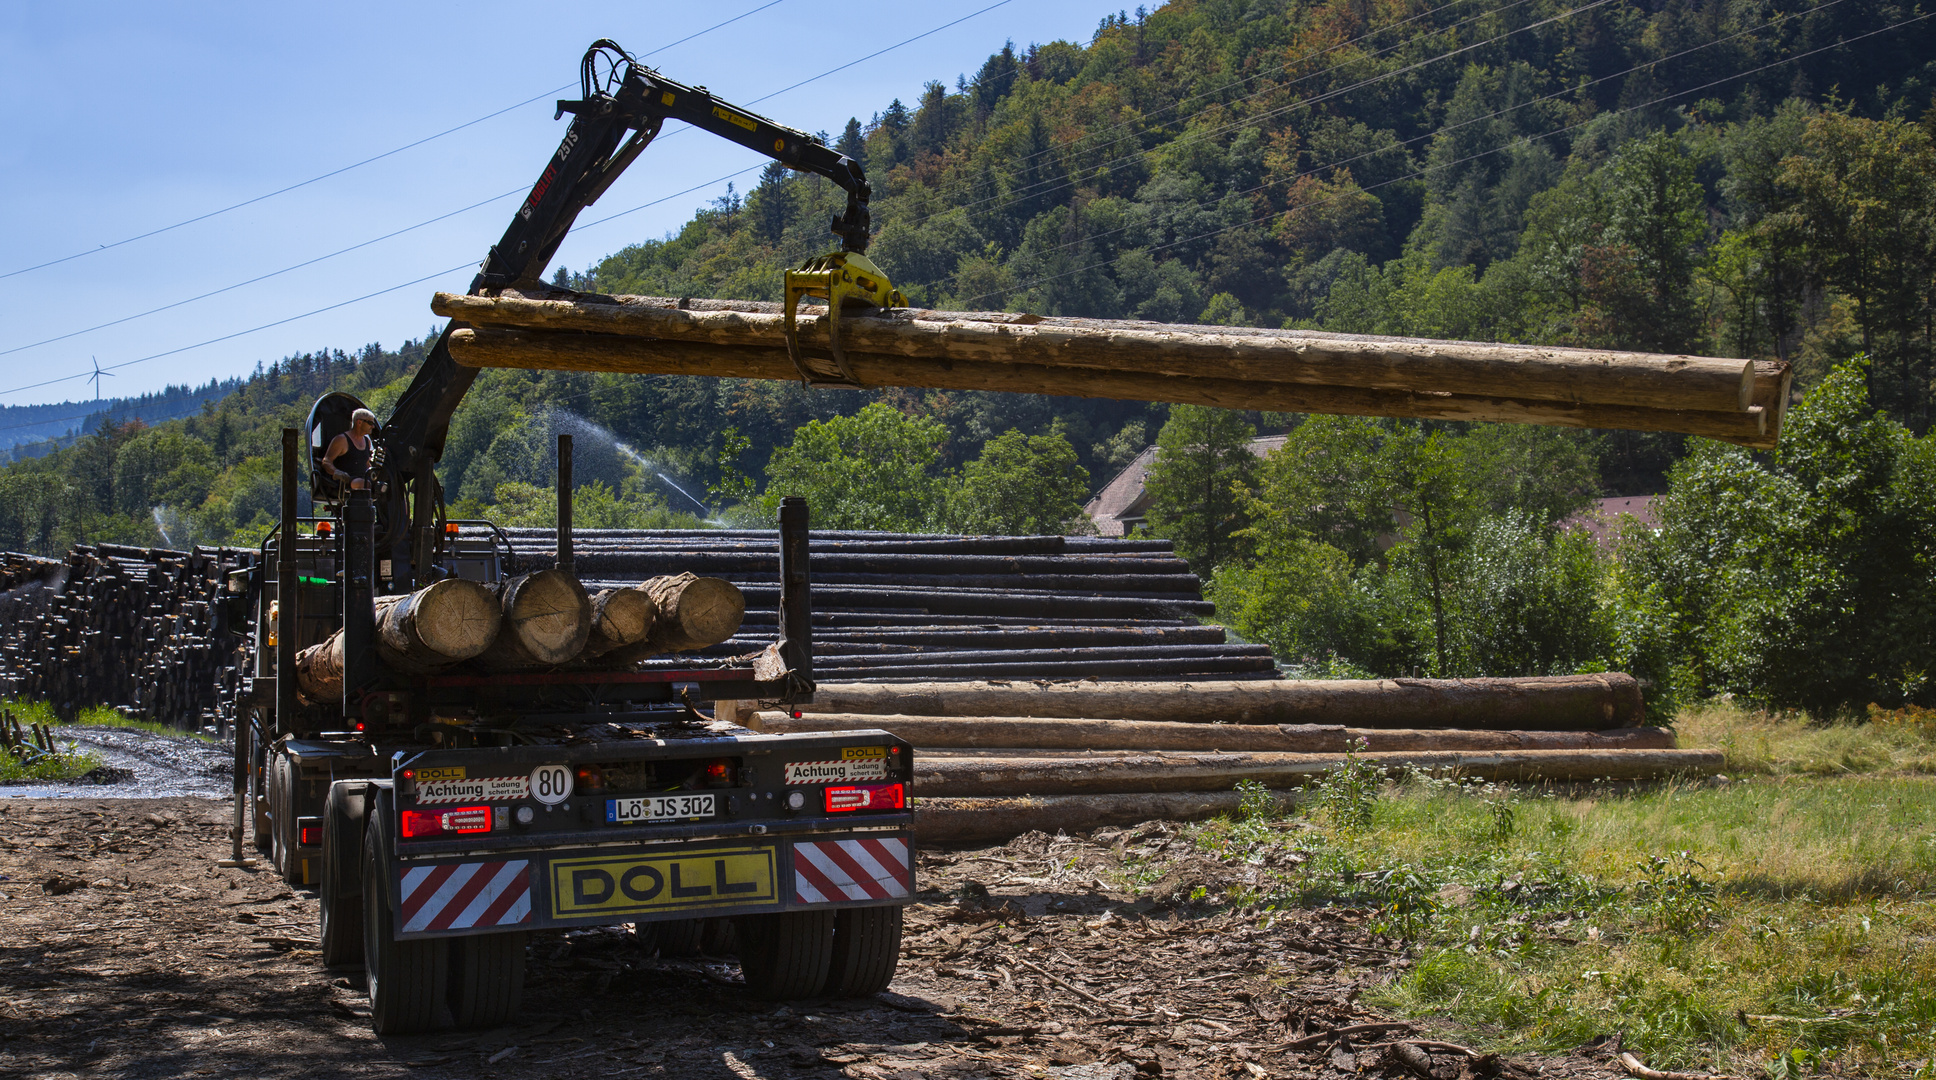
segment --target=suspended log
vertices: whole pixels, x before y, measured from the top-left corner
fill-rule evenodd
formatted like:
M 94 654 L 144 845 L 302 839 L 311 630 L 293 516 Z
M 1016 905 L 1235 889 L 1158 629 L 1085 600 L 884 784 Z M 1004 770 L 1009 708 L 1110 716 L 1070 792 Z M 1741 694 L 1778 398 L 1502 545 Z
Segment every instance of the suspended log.
M 1754 406 L 1732 411 L 1676 409 L 1469 394 L 1440 389 L 1383 389 L 1248 381 L 1240 379 L 990 362 L 976 364 L 848 351 L 848 366 L 863 385 L 1008 392 L 1135 401 L 1162 401 L 1232 409 L 1515 423 L 1673 432 L 1699 435 L 1758 449 L 1770 449 L 1764 409 Z M 557 331 L 478 328 L 454 330 L 448 341 L 453 358 L 466 366 L 653 374 L 705 375 L 787 381 L 800 377 L 784 348 L 701 344 L 625 336 Z
M 689 651 L 725 642 L 738 632 L 745 613 L 746 598 L 739 588 L 724 579 L 685 574 L 655 578 L 638 586 L 653 600 L 657 615 L 654 627 L 644 640 L 608 654 L 610 659 L 632 661 L 666 653 Z
M 1673 749 L 1677 745 L 1673 731 L 1654 727 L 1616 729 L 1597 732 L 1375 729 L 1322 725 L 1217 725 L 1160 722 L 1019 717 L 938 717 L 810 713 L 797 718 L 782 710 L 757 713 L 759 730 L 782 733 L 884 729 L 926 751 L 934 749 L 973 751 L 990 748 L 1017 748 L 1016 753 L 1040 751 L 1136 751 L 1140 750 L 1341 753 L 1362 741 L 1367 751 L 1453 750 L 1464 751 L 1519 750 Z
M 575 578 L 556 570 L 546 570 L 509 579 L 493 587 L 502 613 L 502 626 L 493 644 L 476 659 L 480 667 L 490 670 L 556 666 L 577 657 L 585 647 L 591 631 L 591 603 L 584 587 Z
M 339 629 L 325 641 L 302 650 L 296 657 L 296 674 L 299 688 L 304 696 L 316 703 L 340 703 L 343 696 L 345 672 L 345 657 L 343 635 Z
M 1239 780 L 1252 780 L 1276 787 L 1300 786 L 1344 766 L 1346 755 L 1279 753 L 1229 754 L 1171 754 L 1145 752 L 1127 755 L 1048 758 L 975 758 L 915 757 L 913 789 L 918 796 L 1001 796 L 1230 790 Z M 1725 757 L 1719 750 L 1608 750 L 1412 751 L 1364 753 L 1357 757 L 1393 775 L 1414 769 L 1438 776 L 1454 776 L 1496 781 L 1581 781 L 1603 779 L 1654 779 L 1683 774 L 1702 775 L 1720 771 Z
M 842 316 L 842 346 L 847 353 L 962 364 L 1026 364 L 1099 373 L 1393 391 L 1417 391 L 1653 409 L 1741 413 L 1748 408 L 1753 390 L 1753 364 L 1745 360 L 1562 348 L 1374 337 L 1291 330 L 1268 331 L 1086 319 L 1047 320 L 1029 316 L 903 310 Z M 482 297 L 439 293 L 432 310 L 470 324 L 645 338 L 711 346 L 784 348 L 783 316 L 779 311 L 698 311 L 605 298 L 537 300 L 514 296 Z M 827 342 L 827 318 L 812 315 L 801 320 L 801 341 L 823 350 Z
M 1331 680 L 1240 682 L 1034 684 L 1030 683 L 944 682 L 892 685 L 822 682 L 812 703 L 801 707 L 809 713 L 864 713 L 869 715 L 1047 717 L 1227 724 L 1319 724 L 1359 728 L 1431 728 L 1523 731 L 1596 730 L 1644 726 L 1645 714 L 1638 681 L 1624 673 L 1568 676 L 1455 680 Z
M 616 649 L 643 641 L 650 634 L 657 622 L 658 609 L 652 595 L 642 587 L 604 589 L 591 598 L 592 614 L 592 630 L 583 654 L 587 658 L 601 656 Z
M 481 655 L 496 639 L 503 615 L 488 586 L 462 578 L 441 580 L 411 594 L 379 597 L 375 600 L 378 652 L 386 664 L 395 670 L 421 674 Z
M 1075 833 L 1110 826 L 1133 825 L 1148 821 L 1195 821 L 1239 811 L 1243 796 L 1234 791 L 994 797 L 921 797 L 916 803 L 914 829 L 922 846 L 1004 841 L 1031 831 Z M 1300 803 L 1301 791 L 1270 791 L 1276 810 L 1287 813 Z

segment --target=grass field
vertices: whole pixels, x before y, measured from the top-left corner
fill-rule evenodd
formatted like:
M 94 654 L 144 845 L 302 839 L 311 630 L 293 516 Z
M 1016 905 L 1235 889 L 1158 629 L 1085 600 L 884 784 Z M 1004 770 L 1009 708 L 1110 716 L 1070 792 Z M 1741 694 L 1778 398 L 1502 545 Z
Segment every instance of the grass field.
M 1559 1051 L 1616 1031 L 1655 1068 L 1706 1068 L 1743 1075 L 1798 1076 L 1825 1068 L 1869 1074 L 1936 1076 L 1936 775 L 1936 729 L 1922 715 L 1827 727 L 1715 705 L 1680 717 L 1681 745 L 1724 749 L 1729 781 L 1539 789 L 1436 781 L 1380 782 L 1371 773 L 1333 775 L 1292 829 L 1257 817 L 1208 823 L 1195 834 L 1199 846 L 1242 859 L 1269 844 L 1303 849 L 1305 862 L 1262 893 L 1226 898 L 1245 905 L 1350 904 L 1378 908 L 1387 932 L 1414 942 L 1418 961 L 1407 973 L 1367 997 L 1378 1008 L 1441 1022 L 1448 1033 L 1498 1049 Z

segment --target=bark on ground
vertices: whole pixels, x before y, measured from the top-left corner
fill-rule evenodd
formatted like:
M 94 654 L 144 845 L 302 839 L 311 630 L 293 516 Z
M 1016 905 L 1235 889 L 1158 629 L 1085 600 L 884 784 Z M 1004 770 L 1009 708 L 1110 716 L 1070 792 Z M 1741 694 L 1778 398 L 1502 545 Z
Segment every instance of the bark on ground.
M 747 997 L 731 958 L 663 958 L 620 929 L 534 935 L 524 1011 L 515 1025 L 492 1031 L 380 1038 L 370 1032 L 360 976 L 319 967 L 314 894 L 288 888 L 266 871 L 222 869 L 229 807 L 215 800 L 177 798 L 148 800 L 0 799 L 0 1075 L 47 1077 L 690 1077 L 715 1078 L 1062 1077 L 1071 1080 L 1130 1080 L 1135 1077 L 1418 1077 L 1397 1054 L 1376 1044 L 1436 1034 L 1429 1023 L 1360 1030 L 1340 1041 L 1323 1033 L 1387 1020 L 1354 1004 L 1364 987 L 1403 971 L 1409 961 L 1402 945 L 1368 932 L 1369 913 L 1341 908 L 1263 914 L 1193 907 L 1199 885 L 1216 896 L 1261 868 L 1209 859 L 1177 839 L 1178 827 L 1160 822 L 1073 839 L 1031 834 L 999 847 L 923 853 L 900 974 L 889 992 L 869 999 L 776 1005 Z M 1604 1049 L 1558 1058 L 1465 1061 L 1442 1053 L 1432 1058 L 1435 1076 L 1620 1076 Z M 1163 871 L 1149 887 L 1124 892 L 1114 871 L 1130 858 Z

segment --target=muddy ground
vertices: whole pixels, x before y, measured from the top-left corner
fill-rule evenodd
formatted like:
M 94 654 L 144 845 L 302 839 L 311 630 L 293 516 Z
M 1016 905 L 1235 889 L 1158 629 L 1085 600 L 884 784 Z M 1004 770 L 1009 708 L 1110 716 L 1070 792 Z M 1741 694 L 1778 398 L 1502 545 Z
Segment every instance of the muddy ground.
M 1077 840 L 1032 834 L 995 849 L 923 853 L 900 972 L 890 992 L 869 999 L 776 1005 L 747 997 L 730 958 L 664 959 L 622 930 L 534 934 L 523 1016 L 504 1030 L 380 1038 L 371 1034 L 359 975 L 319 968 L 314 895 L 286 887 L 270 873 L 217 867 L 226 852 L 227 804 L 207 799 L 27 799 L 0 794 L 0 1077 L 168 1077 L 795 1078 L 1063 1077 L 1072 1080 L 1129 1080 L 1142 1076 L 1249 1077 L 1439 1076 L 1617 1076 L 1604 1051 L 1504 1060 L 1391 1041 L 1431 1037 L 1431 1025 L 1388 1023 L 1354 1003 L 1362 988 L 1407 966 L 1404 948 L 1367 932 L 1367 912 L 1330 909 L 1264 915 L 1193 907 L 1187 899 L 1202 884 L 1214 896 L 1258 869 L 1204 859 L 1162 822 Z M 1168 865 L 1151 887 L 1128 893 L 1107 884 L 1125 857 Z

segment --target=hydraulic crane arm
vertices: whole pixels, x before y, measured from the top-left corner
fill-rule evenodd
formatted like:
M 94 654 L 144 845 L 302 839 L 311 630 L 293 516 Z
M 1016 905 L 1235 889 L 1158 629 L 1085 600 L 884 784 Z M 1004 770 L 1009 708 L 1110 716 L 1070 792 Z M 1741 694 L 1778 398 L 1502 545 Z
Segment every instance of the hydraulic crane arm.
M 611 40 L 601 39 L 590 46 L 581 63 L 581 99 L 557 102 L 558 116 L 574 116 L 565 136 L 471 284 L 470 295 L 493 295 L 506 288 L 536 286 L 579 213 L 598 199 L 651 142 L 668 119 L 677 119 L 765 155 L 795 170 L 826 176 L 848 194 L 845 211 L 831 220 L 831 231 L 841 239 L 841 253 L 815 261 L 819 267 L 864 253 L 870 239 L 869 186 L 860 165 L 808 134 L 717 99 L 706 88 L 683 85 L 641 65 Z M 451 419 L 477 373 L 455 362 L 447 352 L 448 326 L 431 350 L 380 434 L 387 477 L 387 528 L 378 545 L 381 557 L 393 561 L 395 582 L 425 584 L 441 535 L 442 500 L 434 472 L 443 450 Z M 883 280 L 875 292 L 882 297 L 893 295 Z

